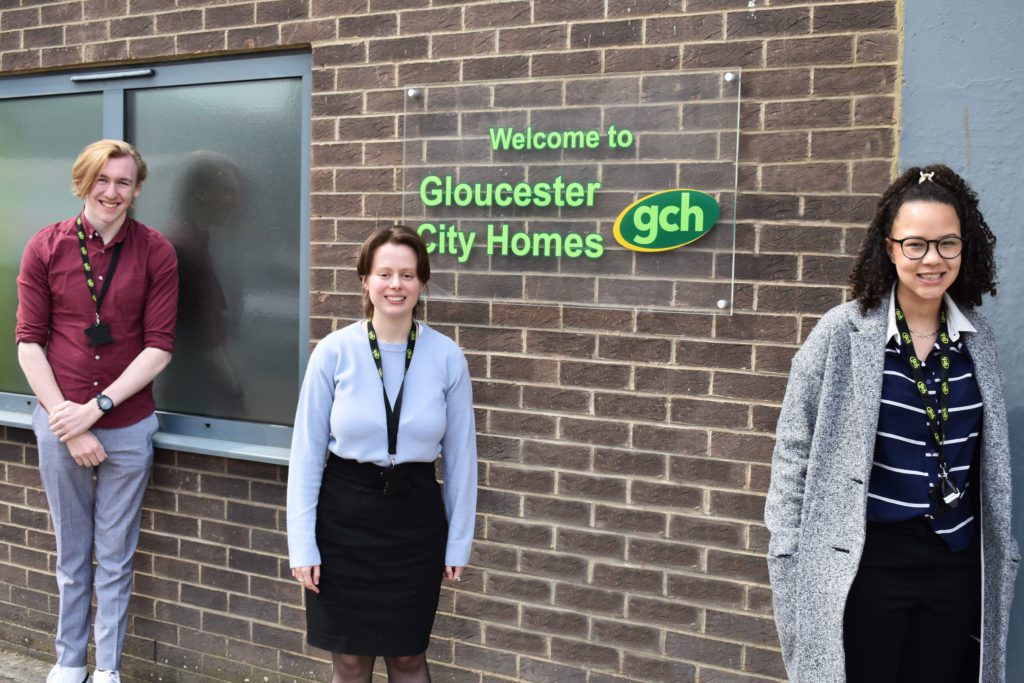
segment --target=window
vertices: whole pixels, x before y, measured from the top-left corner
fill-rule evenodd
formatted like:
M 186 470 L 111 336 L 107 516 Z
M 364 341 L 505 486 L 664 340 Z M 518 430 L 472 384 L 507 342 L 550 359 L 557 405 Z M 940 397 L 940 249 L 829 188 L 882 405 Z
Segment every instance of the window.
M 0 205 L 4 207 L 4 230 L 0 236 L 0 274 L 8 284 L 15 280 L 25 243 L 39 228 L 79 212 L 82 203 L 70 194 L 70 167 L 81 148 L 100 137 L 125 139 L 138 147 L 150 170 L 132 215 L 165 233 L 178 251 L 180 286 L 178 333 L 174 360 L 154 385 L 162 428 L 156 442 L 163 447 L 279 462 L 286 459 L 295 402 L 308 353 L 310 58 L 304 53 L 251 58 L 202 61 L 5 79 L 0 104 Z M 0 421 L 26 427 L 34 401 L 18 367 L 13 337 L 16 307 L 15 287 L 3 287 L 0 298 L 0 384 Z

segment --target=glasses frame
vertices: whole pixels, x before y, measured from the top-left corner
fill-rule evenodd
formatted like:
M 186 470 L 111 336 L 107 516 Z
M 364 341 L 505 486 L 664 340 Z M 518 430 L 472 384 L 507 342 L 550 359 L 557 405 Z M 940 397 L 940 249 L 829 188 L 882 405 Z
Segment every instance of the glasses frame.
M 955 235 L 950 235 L 939 239 L 928 240 L 923 238 L 914 236 L 898 239 L 886 237 L 887 240 L 899 244 L 901 252 L 906 259 L 913 260 L 923 260 L 928 254 L 933 243 L 935 245 L 936 253 L 945 260 L 952 260 L 958 258 L 962 255 L 965 242 L 963 238 Z M 939 250 L 939 243 L 949 239 L 957 239 L 960 243 L 960 249 L 955 256 L 945 256 Z M 926 246 L 924 253 L 922 255 L 915 257 L 907 254 L 904 247 L 904 242 L 913 240 L 925 242 Z

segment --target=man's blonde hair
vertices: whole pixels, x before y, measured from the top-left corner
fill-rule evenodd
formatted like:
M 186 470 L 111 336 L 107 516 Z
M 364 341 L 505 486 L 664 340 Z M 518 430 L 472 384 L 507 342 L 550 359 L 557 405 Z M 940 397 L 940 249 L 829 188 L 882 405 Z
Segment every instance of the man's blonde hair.
M 135 161 L 136 173 L 135 184 L 140 186 L 147 177 L 147 167 L 141 156 L 131 144 L 120 140 L 108 139 L 103 139 L 86 146 L 79 155 L 72 168 L 72 191 L 75 196 L 82 198 L 90 191 L 103 167 L 110 159 L 130 156 Z

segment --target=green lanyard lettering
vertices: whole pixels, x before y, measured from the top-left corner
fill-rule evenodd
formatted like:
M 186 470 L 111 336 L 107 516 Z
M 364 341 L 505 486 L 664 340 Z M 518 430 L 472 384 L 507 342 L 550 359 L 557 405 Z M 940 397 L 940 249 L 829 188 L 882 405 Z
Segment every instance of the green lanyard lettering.
M 119 242 L 115 247 L 102 289 L 97 296 L 93 274 L 93 269 L 88 257 L 85 232 L 81 216 L 76 219 L 76 231 L 80 246 L 80 251 L 87 285 L 89 289 L 91 298 L 96 307 L 96 325 L 100 325 L 100 309 L 115 274 L 123 241 Z
M 912 336 L 898 300 L 894 296 L 896 325 L 904 347 L 907 352 L 908 360 L 916 387 L 927 417 L 928 427 L 935 444 L 939 461 L 939 487 L 932 499 L 944 506 L 932 512 L 937 515 L 946 509 L 956 507 L 959 501 L 960 492 L 949 477 L 948 463 L 944 451 L 944 445 L 946 434 L 946 426 L 949 416 L 949 377 L 951 340 L 949 336 L 945 305 L 940 310 L 940 327 L 938 333 L 939 361 L 941 369 L 938 390 L 938 412 L 928 394 L 928 388 L 922 368 L 923 364 L 918 358 L 914 349 Z
M 367 321 L 368 338 L 373 358 L 382 384 L 388 436 L 388 451 L 393 467 L 394 463 L 394 456 L 397 452 L 397 437 L 404 390 L 404 383 L 413 355 L 416 339 L 416 324 L 413 320 L 409 334 L 405 356 L 405 366 L 401 385 L 393 407 L 389 401 L 384 381 L 384 375 L 380 350 L 376 333 L 371 321 Z

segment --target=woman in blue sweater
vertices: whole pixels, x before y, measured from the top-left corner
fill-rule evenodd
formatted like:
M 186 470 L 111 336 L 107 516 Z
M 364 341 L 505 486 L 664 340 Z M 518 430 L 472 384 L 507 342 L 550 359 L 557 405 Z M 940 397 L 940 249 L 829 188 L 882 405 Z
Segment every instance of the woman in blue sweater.
M 294 576 L 306 589 L 307 639 L 312 646 L 331 651 L 334 667 L 333 683 L 370 682 L 375 657 L 384 656 L 390 682 L 421 683 L 429 681 L 425 654 L 443 580 L 459 581 L 470 556 L 476 505 L 476 435 L 469 374 L 464 355 L 452 340 L 415 319 L 430 271 L 426 247 L 417 233 L 401 225 L 375 231 L 363 244 L 357 263 L 367 318 L 324 337 L 311 354 L 296 413 L 289 474 L 287 507 L 290 562 Z M 435 477 L 434 461 L 441 458 L 444 483 L 443 496 Z

